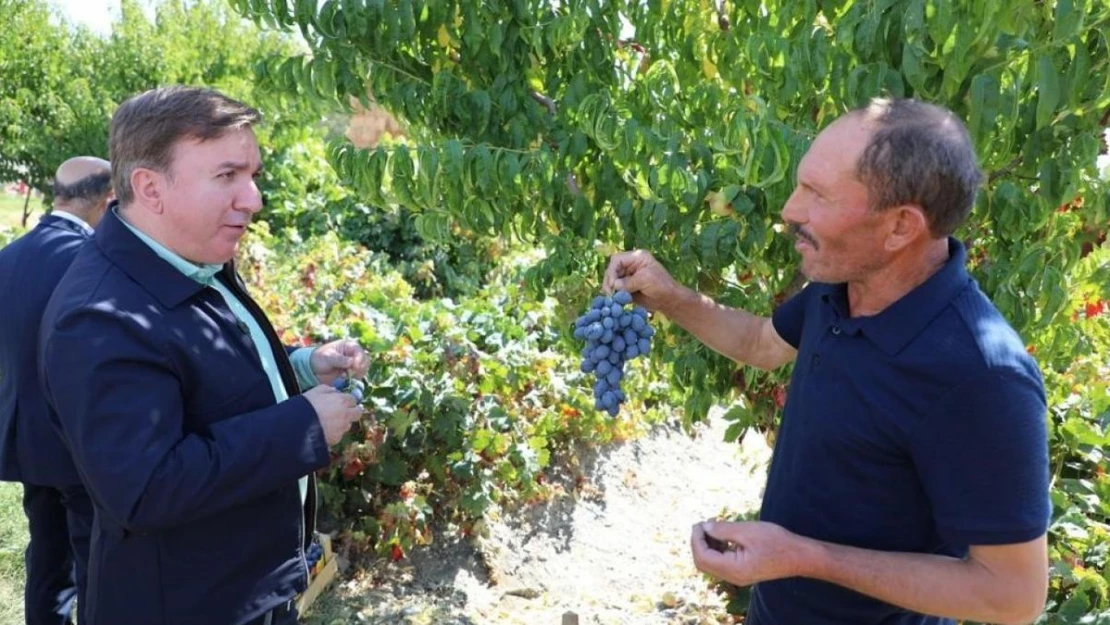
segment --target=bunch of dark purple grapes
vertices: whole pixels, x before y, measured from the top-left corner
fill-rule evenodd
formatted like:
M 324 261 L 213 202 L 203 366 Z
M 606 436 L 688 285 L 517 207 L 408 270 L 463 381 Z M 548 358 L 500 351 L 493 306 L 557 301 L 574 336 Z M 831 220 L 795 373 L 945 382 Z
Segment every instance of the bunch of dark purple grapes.
M 340 376 L 334 380 L 332 386 L 337 390 L 348 393 L 354 396 L 357 402 L 362 402 L 364 395 L 364 383 L 360 380 L 351 380 L 346 376 Z
M 654 329 L 649 325 L 647 310 L 640 306 L 625 307 L 633 302 L 631 295 L 625 291 L 618 291 L 612 297 L 600 296 L 594 298 L 590 309 L 576 320 L 574 337 L 587 342 L 582 354 L 581 370 L 586 373 L 594 373 L 596 378 L 594 387 L 595 409 L 607 411 L 612 417 L 619 413 L 620 406 L 627 398 L 620 385 L 625 374 L 624 366 L 627 361 L 649 353 Z
M 323 546 L 318 542 L 314 541 L 306 551 L 305 555 L 308 568 L 311 571 L 323 555 Z

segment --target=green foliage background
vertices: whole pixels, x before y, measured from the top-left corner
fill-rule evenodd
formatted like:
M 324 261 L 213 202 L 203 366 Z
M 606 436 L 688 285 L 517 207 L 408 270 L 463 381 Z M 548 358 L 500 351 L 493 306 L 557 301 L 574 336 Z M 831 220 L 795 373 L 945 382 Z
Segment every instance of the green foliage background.
M 970 223 L 958 233 L 968 246 L 974 275 L 1030 345 L 1048 382 L 1053 470 L 1052 589 L 1044 623 L 1110 622 L 1110 580 L 1107 563 L 1110 480 L 1104 471 L 1110 404 L 1110 326 L 1103 301 L 1110 298 L 1107 185 L 1095 169 L 1110 111 L 1110 6 L 1103 0 L 994 1 L 902 0 L 475 0 L 233 0 L 228 4 L 163 2 L 152 21 L 130 0 L 109 38 L 59 24 L 42 1 L 0 0 L 0 19 L 9 35 L 0 40 L 0 181 L 22 177 L 48 195 L 50 174 L 63 159 L 78 153 L 105 155 L 108 116 L 124 97 L 157 85 L 181 82 L 214 86 L 262 108 L 267 228 L 244 262 L 275 315 L 299 336 L 318 340 L 352 330 L 381 349 L 371 380 L 379 423 L 343 449 L 325 492 L 330 508 L 366 546 L 407 548 L 425 539 L 432 518 L 472 532 L 486 506 L 543 496 L 544 459 L 571 449 L 571 440 L 608 441 L 668 412 L 696 421 L 714 404 L 730 405 L 731 437 L 752 426 L 772 435 L 787 374 L 741 371 L 664 321 L 635 409 L 626 423 L 602 420 L 576 397 L 573 345 L 561 332 L 596 291 L 607 255 L 621 248 L 650 248 L 680 280 L 727 304 L 766 314 L 801 284 L 795 252 L 775 228 L 798 162 L 812 137 L 834 117 L 876 95 L 913 96 L 944 104 L 966 119 L 989 179 Z M 406 135 L 363 150 L 330 133 L 329 122 L 349 112 L 352 100 L 381 105 L 405 123 Z M 564 405 L 578 413 L 562 420 Z
M 924 0 L 545 1 L 329 1 L 236 0 L 236 9 L 261 24 L 300 31 L 311 53 L 266 64 L 262 75 L 284 89 L 319 101 L 372 97 L 409 124 L 411 139 L 361 151 L 339 141 L 330 158 L 343 181 L 370 203 L 400 205 L 415 212 L 418 230 L 430 238 L 448 238 L 451 224 L 542 248 L 547 255 L 527 276 L 532 292 L 580 303 L 595 289 L 608 252 L 642 246 L 655 252 L 679 279 L 726 303 L 764 314 L 797 286 L 796 257 L 774 228 L 806 144 L 830 119 L 876 95 L 914 96 L 946 105 L 966 120 L 989 178 L 972 220 L 959 234 L 971 251 L 973 273 L 1030 345 L 1045 370 L 1050 392 L 1054 499 L 1052 594 L 1045 622 L 1073 623 L 1110 609 L 1105 562 L 1108 480 L 1102 468 L 1107 422 L 1107 331 L 1098 303 L 1108 296 L 1107 187 L 1094 170 L 1110 108 L 1110 5 L 1094 0 L 963 2 Z M 689 419 L 699 419 L 713 402 L 740 397 L 736 423 L 774 431 L 773 398 L 786 373 L 736 375 L 731 364 L 676 332 L 654 358 L 669 365 Z

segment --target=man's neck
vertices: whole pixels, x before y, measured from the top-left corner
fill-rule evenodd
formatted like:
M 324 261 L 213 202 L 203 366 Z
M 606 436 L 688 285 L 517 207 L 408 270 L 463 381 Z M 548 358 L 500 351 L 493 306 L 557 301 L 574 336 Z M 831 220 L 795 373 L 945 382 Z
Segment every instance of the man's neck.
M 905 254 L 860 281 L 852 281 L 847 284 L 847 291 L 851 317 L 873 316 L 881 312 L 918 287 L 939 271 L 950 257 L 947 238 L 945 238 L 928 242 L 920 252 Z
M 53 212 L 57 216 L 62 217 L 71 221 L 75 221 L 91 229 L 92 227 L 87 216 L 78 211 L 73 210 L 68 208 L 55 206 Z

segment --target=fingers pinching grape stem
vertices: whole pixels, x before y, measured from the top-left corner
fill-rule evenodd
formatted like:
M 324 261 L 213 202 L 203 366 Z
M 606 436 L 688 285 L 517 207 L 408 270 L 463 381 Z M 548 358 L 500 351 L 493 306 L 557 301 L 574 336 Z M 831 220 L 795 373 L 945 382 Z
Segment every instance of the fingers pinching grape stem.
M 362 402 L 363 398 L 363 383 L 359 380 L 352 381 L 346 376 L 340 376 L 335 379 L 332 384 L 333 388 L 340 391 L 349 393 L 354 396 L 357 402 Z
M 625 372 L 624 365 L 628 360 L 650 353 L 651 339 L 655 332 L 648 322 L 647 310 L 640 306 L 629 306 L 632 302 L 632 296 L 626 291 L 618 291 L 612 297 L 604 296 L 595 297 L 589 310 L 575 321 L 574 338 L 587 341 L 582 354 L 581 370 L 585 373 L 594 373 L 596 380 L 594 387 L 595 409 L 607 411 L 611 416 L 616 416 L 627 397 L 621 387 Z

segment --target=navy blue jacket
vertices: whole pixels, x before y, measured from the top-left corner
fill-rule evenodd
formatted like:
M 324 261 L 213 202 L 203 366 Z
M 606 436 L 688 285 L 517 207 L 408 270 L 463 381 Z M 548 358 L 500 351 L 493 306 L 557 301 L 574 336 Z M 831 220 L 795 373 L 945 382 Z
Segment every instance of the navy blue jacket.
M 328 446 L 313 407 L 299 392 L 294 371 L 269 321 L 245 291 L 231 264 L 218 275 L 258 319 L 273 348 L 290 399 L 278 404 L 250 337 L 215 289 L 200 285 L 163 261 L 109 210 L 92 241 L 78 255 L 46 308 L 40 340 L 40 363 L 45 391 L 94 504 L 97 517 L 90 555 L 88 625 L 238 625 L 254 618 L 305 590 L 308 572 L 303 554 L 313 531 L 316 483 L 311 479 L 307 506 L 302 507 L 297 479 L 329 464 Z
M 61 487 L 79 484 L 80 480 L 67 450 L 51 423 L 48 406 L 40 387 L 37 362 L 37 339 L 43 311 L 57 284 L 89 236 L 78 224 L 53 214 L 42 218 L 36 227 L 0 251 L 0 301 L 3 307 L 3 321 L 0 325 L 0 480 L 21 482 L 42 486 Z

